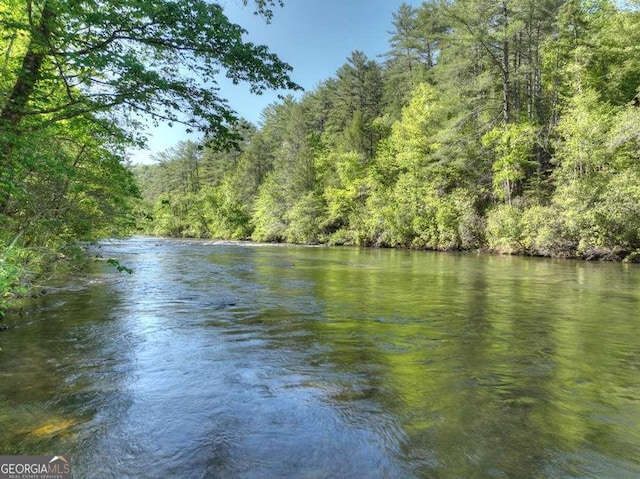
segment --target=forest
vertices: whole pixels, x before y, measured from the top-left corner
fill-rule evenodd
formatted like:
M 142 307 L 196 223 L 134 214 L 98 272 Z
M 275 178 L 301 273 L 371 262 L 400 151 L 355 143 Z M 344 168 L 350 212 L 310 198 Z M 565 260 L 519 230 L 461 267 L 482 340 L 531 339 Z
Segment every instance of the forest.
M 390 19 L 388 52 L 373 59 L 356 49 L 334 75 L 300 97 L 289 96 L 263 110 L 258 126 L 240 119 L 212 85 L 220 71 L 235 82 L 246 82 L 256 94 L 267 89 L 301 90 L 289 77 L 292 68 L 263 46 L 243 41 L 243 28 L 228 21 L 220 5 L 202 0 L 96 1 L 79 2 L 0 0 L 0 286 L 0 314 L 8 299 L 25 294 L 48 274 L 50 266 L 76 257 L 78 243 L 135 232 L 164 236 L 445 250 L 481 250 L 505 254 L 634 261 L 640 254 L 640 2 L 603 0 L 427 0 L 418 9 L 403 3 Z M 182 124 L 204 134 L 202 142 L 183 142 L 157 156 L 157 164 L 130 166 L 127 149 L 145 144 L 142 118 Z M 280 0 L 243 0 L 268 22 Z
M 335 74 L 297 100 L 291 96 L 263 110 L 259 126 L 240 121 L 233 128 L 240 139 L 236 148 L 224 151 L 203 143 L 183 142 L 157 156 L 157 163 L 132 168 L 143 196 L 141 225 L 146 233 L 174 237 L 249 239 L 253 241 L 411 248 L 437 250 L 482 250 L 499 253 L 590 259 L 634 260 L 640 252 L 640 20 L 639 2 L 623 4 L 607 0 L 512 0 L 497 2 L 482 0 L 425 1 L 418 9 L 404 3 L 392 17 L 388 50 L 381 58 L 370 58 L 356 49 Z

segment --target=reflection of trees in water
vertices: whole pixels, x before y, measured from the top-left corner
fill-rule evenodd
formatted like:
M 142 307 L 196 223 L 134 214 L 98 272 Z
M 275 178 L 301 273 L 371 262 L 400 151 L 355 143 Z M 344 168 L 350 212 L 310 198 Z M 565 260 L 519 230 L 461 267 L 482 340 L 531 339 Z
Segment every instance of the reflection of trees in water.
M 600 296 L 588 294 L 590 289 L 608 289 L 606 275 L 594 271 L 594 278 L 581 286 L 586 278 L 574 269 L 575 263 L 557 263 L 517 258 L 481 257 L 399 252 L 350 252 L 356 263 L 334 261 L 312 271 L 318 298 L 326 304 L 324 321 L 312 323 L 317 340 L 327 345 L 322 354 L 324 364 L 334 372 L 347 372 L 353 394 L 342 393 L 329 395 L 338 403 L 350 402 L 355 409 L 362 400 L 373 401 L 403 426 L 403 456 L 422 473 L 444 472 L 464 476 L 494 470 L 516 475 L 546 474 L 557 465 L 557 455 L 576 453 L 582 447 L 608 455 L 634 458 L 633 445 L 639 432 L 624 422 L 628 414 L 636 418 L 637 408 L 623 403 L 633 397 L 629 373 L 637 379 L 637 372 L 623 359 L 638 353 L 638 348 L 620 358 L 619 347 L 634 347 L 620 342 L 634 336 L 624 306 L 611 310 Z M 617 314 L 615 328 L 604 333 L 599 318 Z M 581 379 L 574 377 L 579 369 L 585 369 Z M 597 417 L 604 409 L 609 420 Z M 601 374 L 609 362 L 608 374 Z M 579 303 L 585 294 L 590 300 Z

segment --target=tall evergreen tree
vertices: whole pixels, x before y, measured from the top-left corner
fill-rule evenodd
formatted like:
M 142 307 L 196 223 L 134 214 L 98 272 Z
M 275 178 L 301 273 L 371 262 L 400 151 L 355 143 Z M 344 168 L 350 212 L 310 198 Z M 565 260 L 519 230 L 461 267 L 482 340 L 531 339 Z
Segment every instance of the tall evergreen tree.
M 368 59 L 364 52 L 354 51 L 346 63 L 337 71 L 336 76 L 335 100 L 327 122 L 327 130 L 337 141 L 337 145 L 348 151 L 353 151 L 363 155 L 363 162 L 372 159 L 375 155 L 377 143 L 380 139 L 380 135 L 373 122 L 381 114 L 382 86 L 382 73 L 380 67 L 375 61 Z

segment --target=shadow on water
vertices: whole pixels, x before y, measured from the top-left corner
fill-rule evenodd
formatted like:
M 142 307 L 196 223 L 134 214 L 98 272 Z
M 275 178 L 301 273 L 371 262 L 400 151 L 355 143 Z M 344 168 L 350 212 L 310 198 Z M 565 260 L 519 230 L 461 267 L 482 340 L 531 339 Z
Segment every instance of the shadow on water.
M 133 275 L 119 275 L 98 265 L 90 278 L 50 295 L 13 328 L 0 333 L 0 452 L 7 454 L 72 454 L 78 477 L 634 477 L 640 474 L 640 341 L 637 336 L 640 299 L 640 270 L 633 266 L 401 251 L 313 248 L 135 238 L 127 241 L 104 243 L 102 253 L 136 270 Z

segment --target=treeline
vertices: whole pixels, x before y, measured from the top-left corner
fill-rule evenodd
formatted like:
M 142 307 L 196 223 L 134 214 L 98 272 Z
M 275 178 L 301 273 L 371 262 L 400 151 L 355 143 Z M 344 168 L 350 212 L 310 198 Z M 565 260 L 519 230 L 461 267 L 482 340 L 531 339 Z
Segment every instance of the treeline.
M 640 14 L 636 4 L 599 0 L 508 0 L 499 2 L 484 0 L 425 1 L 418 9 L 404 3 L 394 15 L 389 52 L 375 60 L 356 50 L 336 74 L 296 101 L 290 97 L 265 109 L 258 128 L 244 123 L 235 130 L 243 139 L 238 150 L 224 153 L 186 141 L 160 155 L 158 165 L 134 167 L 148 208 L 147 232 L 158 235 L 420 248 L 444 250 L 489 249 L 497 252 L 568 257 L 634 258 L 640 247 Z

